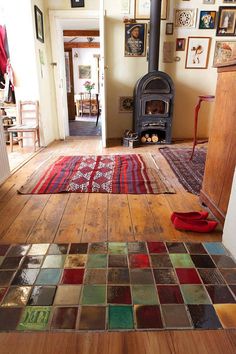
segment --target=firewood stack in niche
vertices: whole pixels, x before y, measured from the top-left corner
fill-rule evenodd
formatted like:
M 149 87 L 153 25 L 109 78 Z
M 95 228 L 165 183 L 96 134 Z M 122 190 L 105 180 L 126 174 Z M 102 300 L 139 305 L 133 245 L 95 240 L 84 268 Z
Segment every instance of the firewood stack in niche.
M 144 143 L 157 143 L 159 139 L 157 134 L 151 134 L 147 133 L 141 137 L 141 142 Z

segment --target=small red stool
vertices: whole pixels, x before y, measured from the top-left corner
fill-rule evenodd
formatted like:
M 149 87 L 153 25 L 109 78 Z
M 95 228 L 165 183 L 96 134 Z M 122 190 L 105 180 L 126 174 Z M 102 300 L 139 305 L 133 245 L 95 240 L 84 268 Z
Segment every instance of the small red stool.
M 199 96 L 198 97 L 198 102 L 196 106 L 195 107 L 194 125 L 194 135 L 193 146 L 191 155 L 190 160 L 192 160 L 194 154 L 195 148 L 195 147 L 197 144 L 197 133 L 198 119 L 198 115 L 201 105 L 202 101 L 211 102 L 213 102 L 215 97 L 216 96 L 210 95 L 201 95 Z

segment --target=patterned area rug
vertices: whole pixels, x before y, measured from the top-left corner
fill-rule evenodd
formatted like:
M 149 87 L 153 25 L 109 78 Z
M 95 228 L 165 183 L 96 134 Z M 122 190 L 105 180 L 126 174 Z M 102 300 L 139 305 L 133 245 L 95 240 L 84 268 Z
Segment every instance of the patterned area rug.
M 0 331 L 56 331 L 60 330 L 79 331 L 120 331 L 178 329 L 203 329 L 236 328 L 236 264 L 221 243 L 202 243 L 142 242 L 102 242 L 96 243 L 1 245 L 0 249 Z
M 165 157 L 174 173 L 178 178 L 179 181 L 188 192 L 198 195 L 200 194 L 203 179 L 206 157 L 206 148 L 196 148 L 192 161 L 189 161 L 190 155 L 191 157 L 192 148 L 172 148 L 166 147 L 159 149 L 161 154 Z
M 168 182 L 162 174 L 160 170 L 156 165 L 151 155 L 144 155 L 131 154 L 127 155 L 114 155 L 92 156 L 65 156 L 57 157 L 56 161 L 52 164 L 43 169 L 45 171 L 36 171 L 29 179 L 24 186 L 20 188 L 19 193 L 24 194 L 49 194 L 66 192 L 89 193 L 95 192 L 100 193 L 129 194 L 144 194 L 175 193 L 174 189 Z

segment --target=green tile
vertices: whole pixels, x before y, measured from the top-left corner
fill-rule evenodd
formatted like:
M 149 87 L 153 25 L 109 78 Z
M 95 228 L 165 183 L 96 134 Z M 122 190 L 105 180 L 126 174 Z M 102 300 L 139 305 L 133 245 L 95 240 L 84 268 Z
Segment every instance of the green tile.
M 41 270 L 36 280 L 36 284 L 39 285 L 57 285 L 60 279 L 61 274 L 61 270 L 59 269 L 41 269 Z
M 211 304 L 210 298 L 202 285 L 182 285 L 181 288 L 183 295 L 185 303 L 190 304 Z
M 85 285 L 83 288 L 83 292 L 81 300 L 81 304 L 83 305 L 87 305 L 104 304 L 106 300 L 106 286 L 104 285 Z
M 66 256 L 64 255 L 47 255 L 42 266 L 42 268 L 63 268 Z
M 117 330 L 118 329 L 134 329 L 133 312 L 132 306 L 116 306 L 110 305 L 109 308 L 109 329 Z
M 47 327 L 51 310 L 51 307 L 43 306 L 29 306 L 31 307 L 26 307 L 24 311 L 21 319 L 19 324 L 17 328 L 19 330 L 43 330 L 47 329 Z
M 108 250 L 110 254 L 128 254 L 127 243 L 123 242 L 109 242 L 108 246 Z
M 170 254 L 170 256 L 173 266 L 177 268 L 195 268 L 195 267 L 190 256 L 191 255 L 185 254 Z
M 107 266 L 107 255 L 105 254 L 89 254 L 88 257 L 87 264 L 87 268 L 106 268 Z
M 0 256 L 0 266 L 2 264 L 4 257 L 2 256 Z
M 158 304 L 157 291 L 155 287 L 151 285 L 145 285 L 147 286 L 139 285 L 133 285 L 132 288 L 133 303 L 136 304 L 153 305 Z

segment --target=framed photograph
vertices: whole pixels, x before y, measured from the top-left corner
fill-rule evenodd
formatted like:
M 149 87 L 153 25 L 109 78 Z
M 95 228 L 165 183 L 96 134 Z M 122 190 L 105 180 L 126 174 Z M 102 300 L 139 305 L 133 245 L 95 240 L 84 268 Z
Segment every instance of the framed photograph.
M 199 22 L 199 29 L 213 29 L 215 28 L 216 16 L 216 11 L 200 11 Z
M 236 35 L 235 31 L 236 27 L 236 7 L 234 6 L 220 6 L 219 9 L 219 16 L 216 34 L 216 36 L 234 36 Z
M 79 65 L 79 79 L 91 79 L 91 66 L 89 65 Z
M 131 23 L 133 24 L 127 23 L 129 24 L 125 24 L 125 56 L 130 57 L 140 57 L 145 56 L 146 52 L 146 24 L 142 23 Z
M 236 0 L 223 0 L 223 3 L 236 3 Z
M 35 17 L 36 34 L 36 38 L 43 43 L 44 43 L 44 36 L 43 19 L 43 14 L 41 10 L 35 5 L 34 7 Z
M 216 41 L 215 48 L 213 63 L 213 67 L 218 67 L 222 66 L 235 65 L 236 63 L 236 41 L 226 41 L 228 42 L 222 41 Z
M 175 9 L 175 27 L 190 28 L 194 28 L 196 23 L 196 21 L 197 9 L 193 9 L 187 8 L 189 9 Z
M 215 4 L 215 0 L 203 0 L 203 4 Z
M 138 19 L 150 19 L 150 0 L 135 0 L 135 18 Z M 161 16 L 161 20 L 165 20 L 167 19 L 168 5 L 168 0 L 162 0 Z
M 71 7 L 73 8 L 80 7 L 84 7 L 85 6 L 84 1 L 85 0 L 71 0 Z
M 206 69 L 208 64 L 209 51 L 210 47 L 211 37 L 188 37 L 188 43 L 186 57 L 185 68 L 190 69 Z
M 177 38 L 176 41 L 176 51 L 184 51 L 185 49 L 186 39 L 184 38 Z
M 134 105 L 134 101 L 133 96 L 122 96 L 120 97 L 119 98 L 119 112 L 122 113 L 129 113 L 133 112 Z
M 172 35 L 173 33 L 173 23 L 166 23 L 166 27 L 165 34 L 168 35 Z

